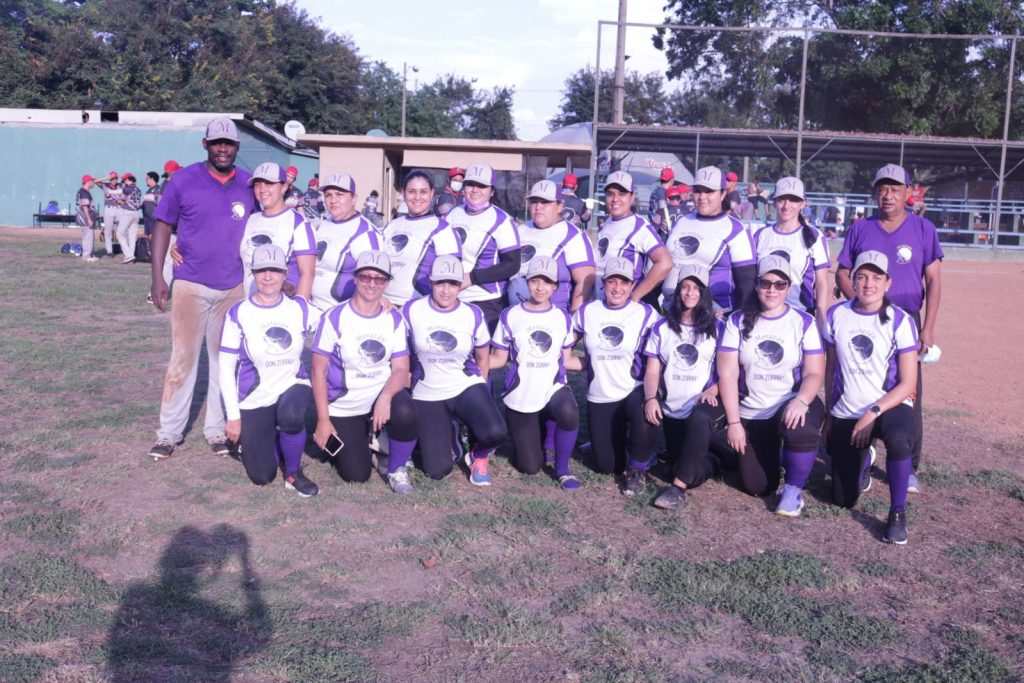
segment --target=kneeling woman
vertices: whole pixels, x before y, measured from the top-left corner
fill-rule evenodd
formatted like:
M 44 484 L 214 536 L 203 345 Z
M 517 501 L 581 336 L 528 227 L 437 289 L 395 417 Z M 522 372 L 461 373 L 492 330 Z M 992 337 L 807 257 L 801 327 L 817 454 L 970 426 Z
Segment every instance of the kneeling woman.
M 886 446 L 886 467 L 890 491 L 890 509 L 884 541 L 901 545 L 907 543 L 906 500 L 912 466 L 909 436 L 913 410 L 912 395 L 916 385 L 918 340 L 915 322 L 902 310 L 888 302 L 887 293 L 892 282 L 888 274 L 888 258 L 879 251 L 865 251 L 857 257 L 853 271 L 854 299 L 834 306 L 828 311 L 824 331 L 827 353 L 826 398 L 831 410 L 827 430 L 827 446 L 832 462 L 833 497 L 836 504 L 846 507 L 854 507 L 862 489 L 861 481 L 869 475 L 870 459 L 868 448 L 873 438 L 881 438 Z
M 396 494 L 412 492 L 405 466 L 416 443 L 417 425 L 415 408 L 406 387 L 409 380 L 409 361 L 406 326 L 400 313 L 383 304 L 383 295 L 390 279 L 389 257 L 381 251 L 369 250 L 359 254 L 354 272 L 355 291 L 348 301 L 329 310 L 322 318 L 314 338 L 312 388 L 318 416 L 314 440 L 323 449 L 333 433 L 343 444 L 341 451 L 335 454 L 335 463 L 340 476 L 347 482 L 364 482 L 369 479 L 372 467 L 368 435 L 387 426 L 389 438 L 388 483 Z
M 652 425 L 663 425 L 668 454 L 674 473 L 672 485 L 664 489 L 652 502 L 657 508 L 677 509 L 684 504 L 687 490 L 699 486 L 715 474 L 716 464 L 710 452 L 713 425 L 723 422 L 724 414 L 720 406 L 714 369 L 717 339 L 724 324 L 714 314 L 714 300 L 709 285 L 709 270 L 696 264 L 683 264 L 678 270 L 679 282 L 668 306 L 665 318 L 655 324 L 646 347 L 647 367 L 644 380 L 645 416 Z M 659 387 L 665 393 L 659 402 Z
M 777 490 L 780 476 L 780 443 L 785 471 L 785 485 L 775 512 L 795 518 L 803 508 L 802 492 L 817 456 L 820 430 L 824 416 L 824 406 L 817 395 L 823 381 L 825 361 L 820 337 L 813 316 L 786 305 L 787 291 L 793 282 L 789 262 L 779 255 L 769 255 L 758 262 L 757 295 L 747 299 L 741 309 L 729 317 L 718 346 L 717 363 L 720 396 L 727 419 L 726 441 L 729 448 L 736 455 L 744 489 L 753 495 L 764 496 Z
M 642 355 L 650 330 L 659 317 L 648 304 L 633 301 L 634 268 L 632 260 L 620 257 L 611 257 L 606 260 L 603 278 L 604 300 L 587 302 L 576 312 L 573 323 L 574 334 L 584 340 L 590 380 L 587 393 L 590 440 L 596 468 L 601 473 L 626 473 L 622 494 L 629 496 L 641 493 L 646 489 L 646 473 L 651 463 L 653 428 L 644 417 L 642 371 Z M 629 463 L 626 459 L 627 430 L 629 434 Z
M 301 460 L 306 439 L 305 416 L 311 397 L 308 375 L 300 360 L 309 313 L 306 302 L 302 298 L 290 299 L 281 292 L 288 271 L 285 254 L 277 245 L 259 245 L 253 252 L 251 268 L 256 289 L 252 295 L 231 307 L 226 316 L 221 337 L 220 378 L 227 419 L 225 430 L 227 438 L 241 445 L 243 464 L 253 484 L 264 485 L 274 480 L 278 467 L 278 452 L 283 460 L 285 488 L 296 490 L 303 498 L 319 493 L 319 487 L 302 473 Z
M 479 308 L 458 299 L 464 275 L 461 259 L 453 255 L 443 255 L 434 260 L 430 271 L 431 295 L 408 302 L 403 308 L 414 356 L 412 393 L 419 418 L 419 441 L 423 470 L 433 479 L 441 479 L 452 470 L 451 431 L 452 418 L 457 417 L 467 426 L 474 441 L 472 451 L 465 456 L 470 470 L 470 483 L 479 486 L 489 486 L 491 482 L 488 465 L 490 453 L 506 439 L 506 427 L 485 383 L 489 365 L 490 336 L 487 325 Z
M 530 261 L 526 275 L 529 299 L 502 312 L 492 342 L 491 367 L 498 368 L 511 361 L 506 377 L 503 399 L 506 407 L 506 418 L 515 448 L 514 465 L 525 474 L 537 474 L 544 463 L 540 426 L 547 420 L 554 422 L 555 475 L 564 491 L 578 489 L 581 483 L 569 472 L 569 461 L 578 435 L 579 413 L 574 395 L 566 383 L 566 370 L 582 370 L 580 360 L 571 352 L 575 342 L 569 313 L 553 306 L 550 299 L 558 288 L 558 263 L 548 256 L 536 256 Z

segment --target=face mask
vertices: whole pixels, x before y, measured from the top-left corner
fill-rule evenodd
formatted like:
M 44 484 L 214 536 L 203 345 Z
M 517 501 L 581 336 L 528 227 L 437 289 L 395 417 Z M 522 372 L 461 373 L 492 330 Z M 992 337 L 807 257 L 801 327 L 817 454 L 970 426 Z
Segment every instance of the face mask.
M 462 190 L 463 186 L 463 182 L 459 181 L 452 181 L 450 185 L 452 189 L 456 192 L 458 192 Z
M 473 204 L 467 200 L 466 205 L 470 210 L 475 211 L 480 211 L 488 207 L 490 203 L 488 200 L 480 204 Z

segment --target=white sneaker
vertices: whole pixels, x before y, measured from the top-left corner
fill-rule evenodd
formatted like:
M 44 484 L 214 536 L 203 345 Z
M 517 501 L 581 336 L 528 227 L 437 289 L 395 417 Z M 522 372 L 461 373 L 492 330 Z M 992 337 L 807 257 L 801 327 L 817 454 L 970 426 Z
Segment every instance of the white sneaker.
M 413 488 L 409 480 L 409 476 L 408 472 L 405 468 L 401 468 L 392 474 L 388 474 L 388 483 L 394 493 L 401 495 L 405 495 L 413 492 Z

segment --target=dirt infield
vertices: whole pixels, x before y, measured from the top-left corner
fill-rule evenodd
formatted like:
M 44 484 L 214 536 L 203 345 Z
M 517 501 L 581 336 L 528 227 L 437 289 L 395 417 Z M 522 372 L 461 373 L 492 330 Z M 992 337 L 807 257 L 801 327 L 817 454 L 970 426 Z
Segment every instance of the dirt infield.
M 1020 680 L 1024 673 L 1024 426 L 1021 420 L 1021 361 L 1007 355 L 1005 341 L 1024 337 L 1019 297 L 1024 288 L 1024 263 L 950 260 L 943 265 L 943 300 L 937 335 L 943 361 L 925 368 L 925 492 L 910 499 L 910 544 L 902 549 L 879 542 L 888 499 L 883 462 L 872 489 L 853 512 L 832 507 L 824 463 L 815 467 L 803 517 L 792 521 L 769 514 L 767 502 L 741 494 L 730 477 L 699 488 L 679 515 L 653 509 L 648 495 L 627 501 L 609 480 L 574 462 L 585 487 L 568 496 L 547 475 L 521 476 L 500 455 L 493 466 L 494 487 L 476 490 L 459 471 L 440 483 L 415 476 L 415 494 L 399 500 L 379 478 L 364 485 L 345 485 L 326 462 L 309 459 L 306 472 L 323 488 L 319 497 L 302 501 L 279 485 L 253 487 L 236 461 L 210 456 L 197 429 L 169 461 L 153 464 L 144 454 L 153 442 L 170 319 L 147 305 L 148 267 L 106 259 L 88 265 L 57 253 L 71 230 L 0 230 L 0 321 L 0 411 L 6 422 L 0 452 L 0 681 L 334 680 L 625 681 L 689 680 L 904 681 Z

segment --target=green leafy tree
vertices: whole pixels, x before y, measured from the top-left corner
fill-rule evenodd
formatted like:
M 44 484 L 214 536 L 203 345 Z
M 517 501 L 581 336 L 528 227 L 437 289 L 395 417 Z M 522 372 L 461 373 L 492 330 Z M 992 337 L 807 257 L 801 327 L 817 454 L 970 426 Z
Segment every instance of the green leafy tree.
M 659 73 L 640 74 L 634 70 L 625 73 L 624 88 L 623 121 L 628 124 L 639 124 L 670 123 L 672 117 L 670 101 L 663 88 L 664 80 Z M 594 68 L 587 67 L 576 72 L 566 79 L 559 111 L 548 123 L 549 129 L 553 130 L 576 123 L 592 121 L 595 75 Z M 598 112 L 598 122 L 612 123 L 614 87 L 614 70 L 601 70 Z

